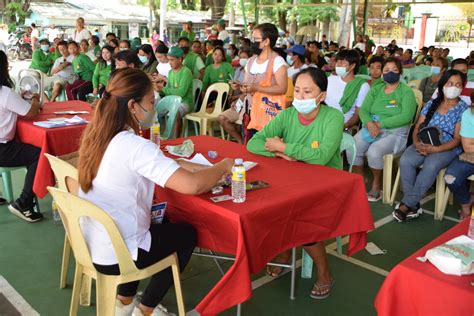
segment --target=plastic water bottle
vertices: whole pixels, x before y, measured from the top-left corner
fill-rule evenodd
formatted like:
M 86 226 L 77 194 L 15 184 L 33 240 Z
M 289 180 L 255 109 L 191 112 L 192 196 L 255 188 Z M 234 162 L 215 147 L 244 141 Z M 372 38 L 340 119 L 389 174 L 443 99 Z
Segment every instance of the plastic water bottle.
M 469 238 L 474 239 L 474 206 L 471 210 L 471 214 L 470 223 L 468 230 L 468 237 L 471 237 Z
M 160 144 L 160 124 L 158 120 L 158 118 L 156 118 L 155 123 L 151 126 L 150 131 L 150 140 L 155 143 L 159 148 Z
M 59 221 L 61 220 L 60 215 L 58 209 L 58 207 L 55 201 L 53 199 L 52 204 L 52 210 L 53 220 L 55 221 Z
M 243 159 L 239 158 L 234 160 L 234 165 L 232 169 L 232 197 L 234 203 L 241 203 L 245 202 L 246 198 L 246 173 L 245 169 L 243 165 Z

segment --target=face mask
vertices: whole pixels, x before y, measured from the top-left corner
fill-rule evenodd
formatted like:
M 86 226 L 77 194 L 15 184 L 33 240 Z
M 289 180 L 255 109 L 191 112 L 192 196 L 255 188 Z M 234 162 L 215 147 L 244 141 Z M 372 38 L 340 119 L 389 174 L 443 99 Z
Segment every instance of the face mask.
M 144 108 L 138 103 L 137 103 L 142 109 L 145 113 L 145 117 L 143 120 L 139 120 L 137 119 L 142 129 L 147 129 L 151 127 L 154 123 L 157 117 L 157 114 L 155 108 L 154 108 L 151 110 L 147 110 Z
M 341 67 L 337 66 L 336 69 L 336 74 L 342 78 L 346 77 L 348 73 L 347 69 L 345 68 L 347 67 Z
M 141 63 L 143 64 L 147 64 L 149 60 L 147 56 L 138 55 L 138 57 Z
M 431 66 L 431 74 L 435 75 L 439 75 L 441 70 L 441 68 L 436 66 Z
M 400 79 L 400 74 L 392 71 L 389 72 L 384 74 L 383 75 L 383 79 L 386 83 L 391 84 L 393 84 L 399 81 Z
M 43 52 L 47 53 L 49 50 L 49 45 L 41 45 L 41 48 Z
M 262 51 L 263 50 L 259 48 L 260 42 L 252 42 L 250 47 L 253 54 L 260 55 L 260 54 Z
M 443 92 L 446 98 L 450 99 L 454 99 L 460 96 L 462 91 L 463 90 L 454 86 L 450 86 L 452 87 L 443 87 Z
M 292 58 L 292 56 L 288 55 L 287 54 L 286 59 L 287 63 L 291 66 L 293 65 L 294 61 Z
M 298 99 L 294 98 L 292 104 L 299 113 L 304 114 L 308 114 L 310 113 L 317 108 L 319 104 L 315 101 L 319 98 L 319 94 L 318 97 L 310 99 Z
M 240 59 L 239 62 L 239 63 L 241 67 L 245 67 L 247 65 L 248 59 L 242 58 L 244 59 Z
M 183 49 L 184 54 L 188 54 L 189 50 L 189 47 L 181 47 L 182 51 Z

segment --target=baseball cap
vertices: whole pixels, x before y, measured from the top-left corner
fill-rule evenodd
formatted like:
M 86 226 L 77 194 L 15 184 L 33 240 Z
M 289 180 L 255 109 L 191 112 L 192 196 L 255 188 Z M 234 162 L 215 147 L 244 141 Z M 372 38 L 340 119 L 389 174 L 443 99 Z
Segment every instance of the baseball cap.
M 287 53 L 292 53 L 297 55 L 304 56 L 305 54 L 305 49 L 303 45 L 295 45 L 290 48 L 284 51 Z
M 169 48 L 168 56 L 176 57 L 177 58 L 181 58 L 184 54 L 183 50 L 179 47 L 175 46 L 170 49 Z

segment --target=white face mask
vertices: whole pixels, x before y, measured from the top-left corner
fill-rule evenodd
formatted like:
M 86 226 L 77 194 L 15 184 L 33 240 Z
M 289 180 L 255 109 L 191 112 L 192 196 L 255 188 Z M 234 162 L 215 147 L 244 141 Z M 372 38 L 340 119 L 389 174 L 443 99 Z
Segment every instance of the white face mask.
M 446 98 L 451 99 L 455 99 L 461 95 L 462 89 L 458 88 L 454 86 L 450 86 L 452 87 L 443 87 L 443 92 Z
M 294 98 L 292 104 L 299 113 L 304 114 L 308 114 L 315 110 L 319 105 L 316 100 L 318 99 L 321 94 L 316 97 L 317 98 L 305 99 L 298 99 Z
M 154 108 L 151 110 L 147 110 L 137 102 L 137 103 L 142 109 L 145 113 L 145 118 L 142 120 L 138 120 L 138 117 L 137 119 L 142 129 L 147 129 L 151 127 L 154 123 L 157 117 L 157 114 L 155 108 Z
M 342 78 L 345 78 L 343 77 L 347 76 L 348 72 L 346 68 L 347 67 L 343 67 L 337 66 L 336 69 L 336 74 Z

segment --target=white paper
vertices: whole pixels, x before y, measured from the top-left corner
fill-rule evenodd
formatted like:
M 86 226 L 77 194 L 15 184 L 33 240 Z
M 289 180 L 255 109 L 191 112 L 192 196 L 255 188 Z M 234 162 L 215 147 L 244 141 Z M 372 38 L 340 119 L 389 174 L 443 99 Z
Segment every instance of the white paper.
M 72 110 L 68 111 L 58 111 L 53 113 L 59 115 L 68 114 L 72 115 L 79 114 L 89 114 L 89 111 L 75 111 Z
M 41 121 L 33 122 L 33 125 L 45 128 L 54 128 L 68 126 L 75 125 L 86 124 L 89 122 L 88 121 L 78 116 L 75 116 L 69 119 L 57 120 L 53 120 Z
M 199 153 L 197 153 L 192 159 L 188 159 L 180 158 L 183 160 L 189 162 L 203 165 L 208 166 L 213 166 L 213 165 L 203 154 Z M 256 162 L 248 161 L 244 161 L 243 164 L 246 171 L 248 171 L 258 165 Z
M 88 123 L 88 121 L 76 115 L 73 117 L 65 120 L 65 123 L 68 125 L 84 124 Z

